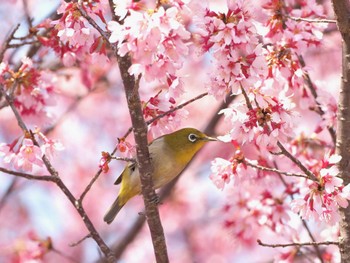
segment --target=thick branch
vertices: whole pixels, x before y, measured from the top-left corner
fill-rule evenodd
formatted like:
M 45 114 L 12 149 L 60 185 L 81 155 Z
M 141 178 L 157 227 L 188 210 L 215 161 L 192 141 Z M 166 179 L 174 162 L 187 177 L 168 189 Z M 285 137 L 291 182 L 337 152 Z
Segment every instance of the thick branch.
M 341 34 L 343 40 L 342 55 L 342 78 L 339 97 L 337 124 L 337 136 L 336 151 L 342 158 L 338 166 L 341 178 L 344 180 L 344 185 L 350 184 L 350 138 L 349 134 L 350 126 L 350 50 L 350 4 L 348 0 L 333 0 L 332 3 L 337 22 L 337 26 Z M 343 263 L 350 262 L 350 207 L 340 209 L 341 214 L 339 246 L 340 246 L 341 262 Z
M 128 55 L 121 57 L 116 53 L 117 57 L 126 95 L 128 106 L 133 128 L 136 145 L 137 160 L 141 183 L 141 191 L 143 196 L 147 221 L 151 234 L 156 260 L 158 263 L 162 262 L 163 263 L 169 262 L 165 240 L 163 229 L 160 219 L 157 204 L 151 201 L 156 199 L 156 194 L 153 185 L 152 177 L 153 173 L 153 167 L 150 161 L 150 156 L 148 148 L 147 134 L 148 130 L 146 123 L 143 117 L 141 102 L 138 91 L 139 86 L 139 82 L 135 81 L 134 77 L 129 75 L 128 70 L 131 65 L 131 59 Z

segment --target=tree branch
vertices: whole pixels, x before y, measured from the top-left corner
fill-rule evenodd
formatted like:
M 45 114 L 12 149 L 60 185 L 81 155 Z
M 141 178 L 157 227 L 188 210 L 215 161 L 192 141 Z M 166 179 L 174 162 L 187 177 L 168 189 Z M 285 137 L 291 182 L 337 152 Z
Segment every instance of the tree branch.
M 325 114 L 321 107 L 321 106 L 317 100 L 318 96 L 317 92 L 314 85 L 313 84 L 310 76 L 307 71 L 304 74 L 304 79 L 306 82 L 307 86 L 315 100 L 315 105 L 316 103 L 317 108 L 316 112 L 322 117 Z M 334 128 L 332 127 L 327 127 L 327 129 L 330 135 L 334 145 L 335 145 L 336 141 L 336 133 Z M 305 62 L 302 56 L 297 54 L 298 59 L 301 66 L 304 67 L 306 66 Z
M 317 177 L 295 157 L 278 141 L 277 144 L 278 146 L 281 150 L 282 154 L 286 156 L 288 158 L 294 163 L 306 174 L 309 179 L 314 181 L 318 181 Z
M 136 145 L 137 161 L 141 184 L 141 191 L 144 201 L 146 218 L 150 230 L 155 254 L 156 262 L 161 263 L 169 262 L 163 228 L 160 219 L 157 204 L 151 201 L 155 199 L 156 195 L 153 185 L 153 167 L 150 160 L 147 137 L 148 128 L 143 116 L 141 102 L 138 91 L 139 87 L 139 81 L 135 81 L 133 76 L 129 75 L 128 70 L 132 64 L 131 59 L 128 55 L 121 57 L 116 53 L 118 60 L 119 67 L 123 82 L 128 106 L 134 133 L 134 136 Z
M 48 158 L 43 154 L 42 159 L 47 169 L 51 176 L 35 176 L 28 174 L 20 173 L 12 171 L 11 174 L 23 177 L 27 179 L 32 179 L 46 181 L 51 181 L 55 183 L 63 192 L 76 209 L 84 222 L 86 227 L 89 231 L 93 239 L 94 239 L 101 250 L 107 258 L 108 262 L 114 262 L 115 260 L 114 256 L 109 248 L 105 243 L 98 233 L 90 219 L 87 215 L 80 201 L 76 199 L 60 178 L 58 175 L 58 173 L 52 165 Z M 11 108 L 17 120 L 18 124 L 22 130 L 26 135 L 30 134 L 32 140 L 35 145 L 39 147 L 39 145 L 34 136 L 27 128 L 23 120 L 13 102 L 13 100 L 6 92 L 2 86 L 0 86 L 0 91 L 3 95 Z
M 11 41 L 14 37 L 14 35 L 18 29 L 20 25 L 21 24 L 17 24 L 16 26 L 9 35 L 6 39 L 1 48 L 0 53 L 0 62 L 2 62 L 4 58 L 4 55 Z
M 29 29 L 33 27 L 32 20 L 32 18 L 30 16 L 28 7 L 27 0 L 22 0 L 22 2 L 25 14 L 26 20 L 28 24 Z
M 257 243 L 261 246 L 274 248 L 278 247 L 282 247 L 299 246 L 297 247 L 306 246 L 312 246 L 329 245 L 339 245 L 339 242 L 333 241 L 315 242 L 310 242 L 296 243 L 278 244 L 270 244 L 264 243 L 259 239 L 258 238 Z
M 332 0 L 333 8 L 337 22 L 337 26 L 343 39 L 342 54 L 342 76 L 339 97 L 337 123 L 337 134 L 336 153 L 339 154 L 342 158 L 338 165 L 340 177 L 344 180 L 344 185 L 350 184 L 350 138 L 349 134 L 350 126 L 350 69 L 350 19 L 349 21 L 350 13 L 350 4 L 348 0 Z M 341 262 L 345 263 L 350 261 L 350 206 L 346 208 L 340 208 L 341 219 L 340 222 L 340 234 L 339 243 L 341 258 Z
M 286 17 L 292 20 L 299 22 L 304 21 L 302 22 L 317 23 L 336 23 L 336 20 L 330 19 L 321 19 L 323 18 L 317 19 L 312 19 L 308 18 L 298 17 L 289 16 L 287 15 Z
M 16 178 L 13 178 L 10 184 L 5 191 L 5 192 L 1 199 L 0 200 L 0 212 L 4 206 L 6 202 L 6 201 L 11 194 L 14 190 L 16 185 L 16 183 L 18 180 L 18 178 L 14 177 Z
M 318 181 L 316 176 L 305 166 L 296 158 L 286 149 L 280 141 L 277 141 L 277 145 L 281 150 L 281 154 L 285 155 L 288 158 L 294 163 L 306 174 L 308 178 L 314 181 Z M 244 96 L 247 106 L 249 110 L 253 110 L 253 107 L 245 90 L 242 85 L 240 85 L 242 93 Z
M 260 165 L 254 164 L 249 160 L 245 159 L 244 161 L 247 165 L 260 170 L 264 171 L 268 171 L 283 175 L 289 176 L 292 177 L 298 177 L 307 179 L 314 180 L 313 178 L 309 178 L 309 177 L 303 174 L 292 173 L 288 172 L 281 171 L 275 168 L 271 168 L 262 166 Z
M 52 182 L 57 182 L 56 177 L 54 177 L 50 175 L 34 175 L 26 173 L 20 172 L 15 171 L 11 170 L 1 167 L 0 166 L 0 171 L 4 173 L 10 174 L 15 176 L 20 177 L 31 180 L 45 181 Z

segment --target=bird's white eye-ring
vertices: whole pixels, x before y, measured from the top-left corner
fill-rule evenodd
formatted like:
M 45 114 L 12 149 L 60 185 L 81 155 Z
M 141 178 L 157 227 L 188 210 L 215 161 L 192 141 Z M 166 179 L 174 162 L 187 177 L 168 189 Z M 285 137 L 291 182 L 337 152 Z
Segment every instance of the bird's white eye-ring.
M 188 140 L 191 142 L 195 142 L 198 138 L 198 136 L 192 133 L 188 135 Z

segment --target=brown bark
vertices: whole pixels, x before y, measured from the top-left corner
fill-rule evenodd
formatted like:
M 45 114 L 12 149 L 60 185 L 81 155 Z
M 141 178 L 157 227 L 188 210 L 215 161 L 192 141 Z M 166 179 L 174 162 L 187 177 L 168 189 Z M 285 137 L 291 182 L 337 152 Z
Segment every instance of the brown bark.
M 165 263 L 169 262 L 168 257 L 166 243 L 157 205 L 153 200 L 157 199 L 153 186 L 152 176 L 153 172 L 153 168 L 150 161 L 150 157 L 148 148 L 147 133 L 148 129 L 144 119 L 138 90 L 139 86 L 134 77 L 129 75 L 128 70 L 131 65 L 131 61 L 130 57 L 126 55 L 125 57 L 118 57 L 118 62 L 123 82 L 133 129 L 134 136 L 136 144 L 137 160 L 141 182 L 141 186 L 145 207 L 145 212 L 147 221 L 151 234 L 155 254 L 156 262 L 161 263 Z
M 344 180 L 344 185 L 350 184 L 350 138 L 349 134 L 350 128 L 350 52 L 350 5 L 348 0 L 332 0 L 333 6 L 337 22 L 337 25 L 342 37 L 342 73 L 341 86 L 339 96 L 339 100 L 337 122 L 337 139 L 336 150 L 338 154 L 342 156 L 342 160 L 339 164 L 340 177 Z M 350 262 L 350 205 L 346 208 L 341 210 L 340 234 L 339 243 L 341 258 L 341 262 L 345 263 Z

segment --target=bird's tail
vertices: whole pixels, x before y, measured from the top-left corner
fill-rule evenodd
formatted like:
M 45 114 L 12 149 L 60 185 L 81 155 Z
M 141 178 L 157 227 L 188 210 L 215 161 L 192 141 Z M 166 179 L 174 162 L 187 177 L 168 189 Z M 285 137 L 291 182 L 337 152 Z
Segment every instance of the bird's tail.
M 104 217 L 104 221 L 109 224 L 113 221 L 118 213 L 125 204 L 126 203 L 121 202 L 120 197 L 119 199 L 119 195 L 118 197 L 114 202 L 108 211 L 105 215 Z

